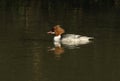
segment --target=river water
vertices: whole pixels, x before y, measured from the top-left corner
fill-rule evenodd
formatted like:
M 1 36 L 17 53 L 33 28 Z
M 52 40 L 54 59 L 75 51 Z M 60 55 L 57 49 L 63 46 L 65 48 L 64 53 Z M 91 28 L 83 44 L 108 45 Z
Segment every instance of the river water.
M 71 8 L 67 8 L 49 9 L 48 10 L 44 9 L 36 10 L 32 10 L 34 9 L 29 7 L 23 8 L 25 7 L 20 7 L 18 10 L 14 8 L 9 9 L 8 7 L 6 8 L 1 9 L 0 16 L 1 17 L 0 22 L 0 81 L 119 81 L 120 79 L 120 36 L 119 38 L 120 32 L 120 27 L 119 29 L 120 23 L 120 12 L 119 10 L 110 8 L 111 9 L 103 9 L 99 10 L 95 9 Z M 55 24 L 59 24 L 65 29 L 66 33 L 70 33 L 77 34 L 94 37 L 93 41 L 91 43 L 70 48 L 63 45 L 59 48 L 56 50 L 52 51 L 49 49 L 54 48 L 55 50 L 54 45 L 52 40 L 54 36 L 47 35 L 47 33 L 46 32 L 50 30 Z

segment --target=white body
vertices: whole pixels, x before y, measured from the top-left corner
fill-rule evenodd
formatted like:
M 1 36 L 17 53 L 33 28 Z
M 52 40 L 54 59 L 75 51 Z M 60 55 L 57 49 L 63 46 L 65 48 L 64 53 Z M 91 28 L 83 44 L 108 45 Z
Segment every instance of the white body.
M 59 35 L 54 37 L 54 42 L 61 42 L 62 44 L 69 45 L 80 45 L 89 43 L 91 41 L 88 39 L 93 39 L 93 37 L 82 36 L 80 35 L 71 34 L 68 34 L 64 35 L 64 36 L 61 40 L 61 35 Z
M 56 42 L 60 42 L 61 38 L 61 35 L 57 35 L 59 36 L 54 36 L 54 41 Z

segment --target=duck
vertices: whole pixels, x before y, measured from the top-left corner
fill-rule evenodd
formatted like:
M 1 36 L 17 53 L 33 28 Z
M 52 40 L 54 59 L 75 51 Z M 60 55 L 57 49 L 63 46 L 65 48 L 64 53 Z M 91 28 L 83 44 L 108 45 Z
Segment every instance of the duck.
M 54 40 L 54 44 L 57 45 L 58 43 L 61 43 L 65 45 L 69 45 L 70 47 L 72 45 L 78 46 L 78 45 L 88 44 L 89 42 L 91 42 L 91 39 L 93 39 L 93 37 L 83 36 L 82 35 L 77 35 L 77 34 L 64 34 L 65 33 L 65 30 L 60 25 L 55 25 L 55 26 L 53 26 L 53 28 L 49 32 L 47 32 L 48 34 L 53 34 L 54 36 L 53 40 Z M 64 34 L 64 35 L 63 35 Z

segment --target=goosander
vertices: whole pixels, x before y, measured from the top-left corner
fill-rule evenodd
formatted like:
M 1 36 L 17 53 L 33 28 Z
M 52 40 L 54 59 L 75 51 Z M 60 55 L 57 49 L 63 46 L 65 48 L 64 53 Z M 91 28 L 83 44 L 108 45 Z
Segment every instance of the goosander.
M 63 28 L 59 25 L 57 25 L 53 27 L 51 31 L 47 32 L 49 34 L 54 34 L 55 35 L 54 38 L 54 44 L 57 44 L 61 42 L 62 44 L 67 45 L 81 45 L 86 44 L 90 42 L 90 39 L 93 39 L 93 37 L 81 36 L 82 35 L 71 34 L 67 34 L 63 35 L 63 38 L 61 38 L 61 35 L 65 32 Z

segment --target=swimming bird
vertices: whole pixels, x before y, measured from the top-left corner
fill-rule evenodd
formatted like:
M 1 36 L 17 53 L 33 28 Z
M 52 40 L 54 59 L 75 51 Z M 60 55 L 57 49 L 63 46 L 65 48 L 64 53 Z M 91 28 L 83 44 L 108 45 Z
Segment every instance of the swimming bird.
M 67 34 L 63 35 L 63 38 L 61 35 L 66 32 L 65 31 L 60 25 L 55 25 L 52 29 L 52 30 L 46 33 L 50 34 L 54 34 L 54 39 L 53 37 L 54 41 L 54 44 L 63 43 L 61 44 L 68 45 L 81 45 L 86 44 L 90 42 L 90 39 L 93 39 L 93 37 L 84 36 L 80 35 L 72 34 Z

